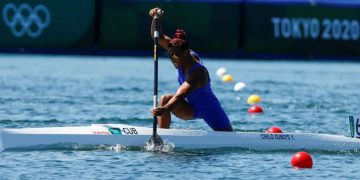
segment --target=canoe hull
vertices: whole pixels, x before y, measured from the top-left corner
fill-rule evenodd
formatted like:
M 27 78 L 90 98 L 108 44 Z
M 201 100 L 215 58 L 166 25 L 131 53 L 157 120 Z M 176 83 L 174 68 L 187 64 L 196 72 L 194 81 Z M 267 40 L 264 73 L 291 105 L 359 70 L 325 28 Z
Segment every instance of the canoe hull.
M 214 148 L 231 147 L 251 149 L 260 151 L 273 150 L 294 150 L 299 149 L 316 150 L 333 151 L 356 150 L 360 150 L 360 139 L 336 135 L 319 134 L 311 133 L 286 133 L 276 134 L 245 132 L 220 132 L 197 130 L 158 129 L 158 133 L 163 139 L 172 143 L 178 148 L 188 148 L 192 149 L 201 148 Z M 132 126 L 120 124 L 95 124 L 90 126 L 74 127 L 33 128 L 15 129 L 2 129 L 1 134 L 3 149 L 18 149 L 35 146 L 39 146 L 59 144 L 99 145 L 118 145 L 143 147 L 150 138 L 152 132 L 151 128 Z

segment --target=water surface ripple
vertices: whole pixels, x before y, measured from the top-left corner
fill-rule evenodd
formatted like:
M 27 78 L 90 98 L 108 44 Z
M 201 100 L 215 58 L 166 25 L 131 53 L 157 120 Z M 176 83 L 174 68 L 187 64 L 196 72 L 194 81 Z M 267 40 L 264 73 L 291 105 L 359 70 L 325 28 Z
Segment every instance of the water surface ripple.
M 94 123 L 120 123 L 152 127 L 152 120 L 149 110 L 152 106 L 153 80 L 153 62 L 151 58 L 123 57 L 119 58 L 105 57 L 10 55 L 2 54 L 0 60 L 0 128 L 10 128 L 87 125 Z M 358 170 L 360 166 L 359 153 L 349 152 L 312 152 L 314 160 L 314 168 L 310 170 L 297 170 L 290 167 L 291 151 L 259 152 L 243 149 L 227 149 L 193 150 L 176 149 L 165 153 L 147 152 L 140 148 L 108 147 L 75 147 L 64 149 L 8 151 L 0 151 L 0 179 L 79 179 L 171 179 L 208 179 L 266 179 L 270 178 L 289 179 L 297 179 L 301 178 L 312 179 L 328 178 L 335 179 L 357 179 L 360 175 Z M 292 62 L 244 61 L 204 60 L 204 61 L 211 74 L 213 89 L 229 116 L 235 129 L 241 131 L 262 131 L 271 126 L 276 125 L 289 132 L 312 132 L 349 135 L 347 116 L 359 113 L 360 101 L 360 64 L 356 63 Z M 176 72 L 168 60 L 161 58 L 159 64 L 159 94 L 173 93 L 178 86 L 176 79 Z M 223 83 L 216 77 L 215 72 L 218 67 L 226 67 L 235 80 L 244 82 L 248 85 L 242 92 L 233 92 L 233 83 Z M 259 94 L 263 100 L 260 104 L 266 113 L 259 115 L 248 115 L 246 100 L 250 94 Z M 174 117 L 172 127 L 186 129 L 209 129 L 202 120 L 185 122 Z

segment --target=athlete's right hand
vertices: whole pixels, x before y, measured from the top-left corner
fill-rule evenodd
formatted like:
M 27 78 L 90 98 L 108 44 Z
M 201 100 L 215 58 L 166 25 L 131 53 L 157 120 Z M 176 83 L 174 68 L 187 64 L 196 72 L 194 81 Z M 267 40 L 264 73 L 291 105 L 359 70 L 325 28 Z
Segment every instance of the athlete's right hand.
M 167 109 L 162 107 L 156 107 L 158 108 L 151 109 L 151 114 L 152 112 L 153 117 L 158 116 L 160 116 L 167 111 Z
M 156 7 L 152 9 L 149 11 L 149 16 L 153 17 L 153 18 L 157 15 L 159 17 L 161 17 L 164 13 L 165 12 L 158 7 Z

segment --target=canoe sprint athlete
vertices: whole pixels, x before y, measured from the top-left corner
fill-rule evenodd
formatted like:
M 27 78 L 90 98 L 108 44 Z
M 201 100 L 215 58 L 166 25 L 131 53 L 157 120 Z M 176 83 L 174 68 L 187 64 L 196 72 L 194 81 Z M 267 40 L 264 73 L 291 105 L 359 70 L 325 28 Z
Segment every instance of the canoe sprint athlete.
M 160 128 L 170 128 L 171 116 L 170 112 L 179 118 L 185 120 L 191 120 L 199 118 L 204 120 L 214 131 L 233 131 L 230 121 L 213 92 L 211 88 L 209 74 L 199 57 L 194 51 L 190 50 L 183 30 L 176 30 L 173 39 L 163 34 L 160 19 L 164 12 L 159 8 L 154 8 L 150 10 L 149 15 L 153 18 L 151 26 L 151 35 L 153 39 L 155 29 L 154 18 L 157 13 L 161 12 L 158 16 L 158 27 L 159 35 L 158 44 L 166 50 L 174 66 L 178 71 L 178 81 L 180 85 L 175 94 L 167 94 L 160 97 L 160 106 L 151 110 L 153 116 L 158 116 L 158 123 Z

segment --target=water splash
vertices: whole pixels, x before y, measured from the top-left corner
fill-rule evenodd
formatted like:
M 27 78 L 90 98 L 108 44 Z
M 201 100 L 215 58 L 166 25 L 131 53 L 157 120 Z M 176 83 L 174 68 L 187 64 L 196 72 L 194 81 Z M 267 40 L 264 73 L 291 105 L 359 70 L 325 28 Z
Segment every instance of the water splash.
M 35 147 L 40 148 L 44 150 L 50 149 L 55 150 L 67 150 L 84 151 L 90 151 L 94 150 L 107 151 L 122 152 L 128 150 L 128 147 L 120 144 L 112 145 L 106 145 L 102 144 L 98 145 L 89 145 L 71 144 L 56 144 L 58 145 L 54 145 L 42 146 L 43 147 L 38 146 L 34 146 L 34 150 L 35 149 L 36 149 Z
M 120 144 L 117 144 L 113 146 L 105 146 L 105 149 L 111 151 L 118 152 L 122 152 L 128 150 L 128 147 Z
M 144 150 L 146 151 L 157 152 L 161 152 L 166 153 L 173 152 L 175 148 L 175 144 L 167 140 L 164 140 L 163 145 L 161 146 L 156 145 L 156 144 L 151 141 L 145 143 Z

